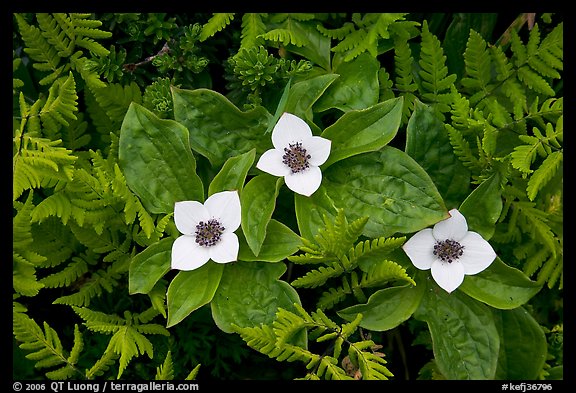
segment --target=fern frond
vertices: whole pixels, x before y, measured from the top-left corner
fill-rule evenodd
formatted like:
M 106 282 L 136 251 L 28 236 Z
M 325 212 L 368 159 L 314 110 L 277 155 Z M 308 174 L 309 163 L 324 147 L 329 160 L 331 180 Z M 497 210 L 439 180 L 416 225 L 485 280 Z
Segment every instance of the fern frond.
M 206 40 L 225 28 L 235 17 L 235 13 L 214 13 L 207 23 L 202 26 L 202 30 L 199 37 L 199 41 L 201 42 Z
M 379 263 L 371 265 L 367 272 L 363 274 L 360 284 L 361 287 L 366 288 L 378 286 L 382 286 L 391 281 L 405 281 L 413 285 L 416 285 L 415 281 L 408 275 L 404 267 L 392 261 L 384 260 Z
M 312 288 L 317 287 L 324 284 L 328 279 L 339 276 L 344 272 L 344 268 L 340 264 L 336 264 L 326 267 L 319 267 L 318 269 L 309 271 L 304 276 L 297 279 L 291 282 L 291 285 L 295 287 L 301 287 Z
M 264 45 L 264 39 L 260 36 L 266 32 L 266 27 L 262 19 L 267 17 L 267 14 L 255 13 L 244 13 L 242 17 L 241 30 L 242 28 L 240 46 L 238 53 L 241 49 L 246 48 L 259 47 L 260 45 Z
M 61 140 L 52 141 L 48 139 L 37 136 L 37 132 L 33 131 L 27 132 L 26 128 L 39 128 L 39 125 L 33 126 L 25 121 L 34 113 L 29 113 L 26 107 L 20 107 L 23 118 L 20 129 L 16 133 L 13 139 L 14 152 L 13 159 L 13 200 L 17 199 L 25 190 L 51 185 L 58 180 L 68 181 L 72 179 L 73 165 L 77 158 L 72 151 L 60 146 Z M 38 108 L 38 105 L 34 105 L 29 109 Z
M 43 324 L 44 330 L 32 319 L 28 317 L 25 313 L 17 312 L 13 312 L 13 333 L 16 341 L 20 342 L 19 347 L 24 350 L 31 352 L 25 357 L 35 362 L 35 368 L 52 368 L 60 366 L 59 370 L 52 370 L 46 374 L 49 377 L 61 379 L 69 378 L 78 373 L 83 376 L 75 366 L 79 355 L 82 350 L 82 338 L 77 325 L 75 325 L 74 336 L 74 345 L 72 351 L 69 356 L 64 350 L 57 332 L 53 329 L 45 322 Z
M 72 72 L 65 78 L 63 77 L 55 81 L 50 88 L 48 97 L 39 114 L 43 124 L 47 131 L 53 134 L 57 134 L 61 125 L 69 127 L 69 120 L 77 120 L 77 116 L 73 113 L 77 111 L 77 103 L 78 97 L 76 93 L 76 86 Z
M 320 33 L 329 38 L 338 40 L 342 40 L 355 30 L 353 23 L 349 22 L 345 22 L 343 25 L 337 28 L 330 29 L 326 28 L 319 23 L 316 27 Z
M 110 369 L 110 368 L 116 361 L 119 357 L 119 355 L 112 351 L 105 351 L 101 358 L 97 360 L 93 366 L 88 370 L 86 370 L 86 378 L 90 380 L 94 379 L 97 377 L 101 376 Z
M 470 30 L 470 33 L 464 54 L 465 70 L 467 76 L 462 78 L 461 82 L 463 86 L 470 88 L 476 91 L 480 90 L 487 94 L 486 90 L 492 78 L 491 73 L 491 60 L 488 52 L 486 43 L 480 34 L 473 30 Z
M 40 280 L 43 285 L 48 288 L 68 287 L 75 281 L 89 271 L 88 266 L 86 262 L 81 258 L 77 257 L 73 257 L 71 262 L 67 264 L 65 268 L 58 272 L 45 277 Z
M 327 256 L 333 256 L 340 257 L 349 251 L 361 234 L 364 227 L 368 221 L 368 217 L 361 217 L 349 223 L 344 213 L 343 209 L 339 209 L 333 223 L 324 215 L 325 227 L 321 228 L 315 236 L 315 240 L 323 254 Z
M 331 309 L 337 304 L 343 301 L 347 296 L 352 294 L 353 292 L 348 282 L 344 277 L 342 286 L 336 288 L 332 287 L 328 288 L 328 291 L 323 292 L 320 298 L 317 303 L 317 307 L 322 310 Z
M 446 59 L 439 39 L 429 31 L 427 21 L 424 21 L 422 29 L 422 40 L 420 58 L 418 62 L 421 68 L 419 72 L 421 79 L 421 88 L 422 96 L 427 99 L 436 104 L 441 113 L 449 110 L 450 97 L 447 93 L 456 80 L 457 76 L 453 74 L 448 75 L 448 69 L 446 65 Z
M 533 202 L 538 193 L 554 176 L 557 172 L 563 159 L 563 151 L 556 151 L 551 153 L 533 173 L 530 177 L 526 190 L 528 198 Z
M 157 367 L 156 371 L 155 380 L 174 380 L 174 371 L 171 353 L 171 351 L 169 350 L 163 363 L 163 364 Z
M 298 33 L 291 29 L 287 28 L 277 28 L 268 31 L 260 36 L 262 39 L 275 42 L 280 43 L 285 46 L 291 44 L 300 47 L 302 47 L 306 42 Z
M 151 360 L 153 356 L 153 347 L 151 342 L 146 338 L 145 334 L 161 334 L 167 336 L 170 334 L 163 326 L 152 324 L 139 324 L 137 313 L 133 316 L 129 311 L 125 311 L 125 318 L 91 310 L 86 308 L 71 307 L 81 318 L 85 320 L 85 325 L 89 330 L 106 334 L 113 334 L 106 349 L 106 352 L 111 351 L 120 356 L 118 373 L 117 378 L 120 378 L 127 366 L 134 357 L 146 354 Z
M 385 365 L 387 363 L 383 358 L 383 354 L 371 352 L 375 344 L 372 340 L 367 340 L 362 342 L 352 344 L 350 347 L 349 356 L 357 362 L 363 380 L 387 380 L 394 375 Z

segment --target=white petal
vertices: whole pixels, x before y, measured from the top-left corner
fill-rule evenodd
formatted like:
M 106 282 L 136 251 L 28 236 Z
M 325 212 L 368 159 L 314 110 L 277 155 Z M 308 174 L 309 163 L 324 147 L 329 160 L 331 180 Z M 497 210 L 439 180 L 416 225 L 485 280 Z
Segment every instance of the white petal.
M 209 251 L 210 257 L 214 262 L 221 263 L 227 263 L 236 261 L 238 256 L 239 248 L 239 243 L 238 238 L 236 234 L 232 232 L 225 231 L 222 235 L 221 239 L 215 246 L 209 247 Z
M 194 270 L 204 265 L 208 261 L 210 257 L 206 248 L 198 245 L 195 241 L 195 237 L 183 235 L 177 238 L 173 243 L 171 257 L 171 268 L 181 270 Z
M 476 274 L 484 270 L 493 262 L 496 257 L 496 254 L 491 245 L 476 232 L 468 232 L 468 234 L 458 242 L 464 247 L 463 254 L 459 259 L 463 266 L 465 274 L 470 275 Z
M 197 224 L 201 221 L 205 221 L 209 218 L 209 214 L 204 205 L 197 201 L 181 201 L 175 203 L 174 212 L 174 219 L 177 229 L 182 233 L 186 235 L 191 235 L 195 234 Z
M 443 262 L 438 260 L 431 265 L 431 272 L 432 276 L 438 285 L 449 293 L 450 293 L 460 286 L 464 278 L 464 267 L 458 260 L 451 263 Z
M 312 137 L 312 132 L 310 126 L 302 119 L 290 113 L 284 112 L 272 131 L 272 142 L 275 148 L 280 149 L 281 151 L 291 143 L 302 142 L 306 139 Z
M 416 268 L 423 270 L 430 269 L 433 262 L 437 259 L 433 254 L 433 248 L 436 241 L 432 234 L 432 228 L 426 228 L 413 235 L 402 247 Z
M 301 172 L 295 173 L 290 173 L 284 177 L 285 182 L 289 189 L 297 193 L 305 196 L 309 196 L 313 194 L 320 186 L 322 179 L 322 174 L 320 168 L 315 166 L 311 166 L 311 167 Z
M 259 169 L 275 176 L 282 177 L 290 173 L 290 169 L 287 165 L 282 162 L 283 160 L 284 151 L 279 149 L 270 149 L 263 153 L 258 162 L 256 166 Z
M 319 166 L 325 162 L 328 158 L 330 154 L 331 146 L 331 141 L 327 139 L 318 136 L 314 136 L 304 141 L 303 146 L 311 157 L 309 160 L 310 165 Z
M 240 226 L 241 220 L 241 207 L 238 191 L 223 191 L 212 195 L 207 199 L 204 205 L 208 211 L 211 217 L 215 218 L 224 226 L 227 231 L 235 231 Z
M 433 228 L 433 234 L 436 239 L 441 241 L 445 240 L 450 239 L 457 241 L 461 239 L 467 234 L 468 230 L 467 222 L 464 216 L 456 209 L 453 209 L 448 212 L 452 216 L 435 224 Z

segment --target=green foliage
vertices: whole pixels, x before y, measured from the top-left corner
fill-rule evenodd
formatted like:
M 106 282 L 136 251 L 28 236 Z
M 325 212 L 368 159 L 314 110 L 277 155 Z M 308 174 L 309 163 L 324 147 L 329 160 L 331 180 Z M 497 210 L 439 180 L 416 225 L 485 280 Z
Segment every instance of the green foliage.
M 20 343 L 20 348 L 30 352 L 25 357 L 35 362 L 35 367 L 39 369 L 52 369 L 45 374 L 47 378 L 60 380 L 72 378 L 74 379 L 82 376 L 82 372 L 78 369 L 77 364 L 79 356 L 83 349 L 83 345 L 82 335 L 77 325 L 74 325 L 74 336 L 73 347 L 69 352 L 65 351 L 57 332 L 53 329 L 45 322 L 43 324 L 43 329 L 23 311 L 15 309 L 13 313 L 13 330 L 14 336 Z
M 367 298 L 364 292 L 367 288 L 380 287 L 390 282 L 397 281 L 406 281 L 414 285 L 415 283 L 402 266 L 395 262 L 386 258 L 390 253 L 401 246 L 406 238 L 381 238 L 357 242 L 367 221 L 367 217 L 358 219 L 349 224 L 344 213 L 343 209 L 339 209 L 333 221 L 324 216 L 325 226 L 319 230 L 314 242 L 300 248 L 305 253 L 288 257 L 289 261 L 299 264 L 321 264 L 326 265 L 309 271 L 303 276 L 296 279 L 290 283 L 295 287 L 314 288 L 320 286 L 324 286 L 329 279 L 341 278 L 342 286 L 338 287 L 329 286 L 328 290 L 322 293 L 317 305 L 322 310 L 333 308 L 336 304 L 341 302 L 349 295 L 353 295 L 360 302 L 364 302 Z
M 520 14 L 511 24 L 505 15 L 378 13 L 225 13 L 202 14 L 134 13 L 17 13 L 13 15 L 13 318 L 14 356 L 33 363 L 24 379 L 283 379 L 448 379 L 452 378 L 557 379 L 563 378 L 563 16 L 559 14 Z M 228 187 L 242 192 L 243 224 L 236 233 L 241 243 L 237 263 L 178 273 L 170 270 L 171 243 L 180 235 L 171 210 L 174 200 L 203 198 Z M 499 257 L 487 270 L 469 277 L 453 294 L 445 294 L 426 273 L 415 269 L 401 248 L 409 235 L 446 217 L 448 208 L 462 206 L 470 228 L 488 239 Z M 315 134 L 332 140 L 331 156 L 322 166 L 322 186 L 311 197 L 291 196 L 281 180 L 260 173 L 254 164 L 271 145 L 270 132 L 284 110 L 302 117 Z M 394 368 L 386 368 L 382 346 Z
M 277 312 L 276 317 L 270 325 L 264 325 L 242 328 L 234 325 L 234 328 L 251 348 L 279 361 L 299 361 L 305 363 L 307 371 L 306 375 L 300 379 L 315 379 L 344 380 L 355 379 L 347 371 L 339 365 L 345 344 L 348 347 L 347 357 L 353 366 L 360 371 L 360 378 L 367 380 L 385 380 L 394 375 L 385 366 L 386 362 L 383 354 L 375 352 L 377 344 L 371 340 L 353 341 L 351 337 L 356 331 L 362 318 L 360 314 L 353 322 L 339 326 L 333 321 L 320 309 L 315 312 L 309 313 L 296 303 L 297 314 L 281 308 Z M 314 353 L 306 348 L 293 343 L 293 338 L 303 332 L 307 334 L 318 343 L 332 342 L 329 348 L 321 355 Z

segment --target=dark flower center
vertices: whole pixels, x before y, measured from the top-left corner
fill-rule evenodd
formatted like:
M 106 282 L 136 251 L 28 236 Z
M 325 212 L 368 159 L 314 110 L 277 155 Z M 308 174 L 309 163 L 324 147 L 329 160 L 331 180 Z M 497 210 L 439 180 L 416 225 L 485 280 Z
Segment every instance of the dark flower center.
M 309 167 L 309 160 L 311 157 L 299 141 L 293 144 L 289 144 L 289 148 L 284 148 L 283 163 L 287 165 L 291 170 L 292 173 L 298 173 L 303 171 Z
M 444 262 L 450 263 L 458 259 L 463 255 L 463 251 L 464 247 L 456 241 L 450 239 L 443 241 L 437 241 L 434 247 L 433 254 L 440 258 Z
M 223 233 L 225 229 L 217 219 L 211 219 L 206 222 L 201 221 L 196 227 L 196 237 L 195 241 L 200 245 L 205 247 L 209 247 L 214 245 L 219 242 Z

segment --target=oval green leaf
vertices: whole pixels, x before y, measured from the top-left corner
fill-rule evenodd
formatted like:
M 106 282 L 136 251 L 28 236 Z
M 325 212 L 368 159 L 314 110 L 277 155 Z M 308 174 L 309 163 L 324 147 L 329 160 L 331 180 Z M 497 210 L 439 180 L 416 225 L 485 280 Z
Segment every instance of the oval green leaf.
M 218 192 L 236 190 L 241 194 L 247 174 L 253 163 L 256 155 L 256 150 L 254 148 L 248 152 L 228 159 L 220 170 L 213 179 L 209 186 L 208 193 L 209 196 Z
M 157 281 L 161 278 L 170 270 L 171 260 L 171 251 L 174 238 L 164 238 L 157 242 L 150 245 L 144 250 L 132 258 L 129 269 L 129 294 L 139 293 L 146 294 L 152 290 Z
M 490 308 L 458 291 L 449 294 L 432 282 L 419 307 L 414 314 L 415 318 L 426 322 L 431 333 L 434 357 L 439 370 L 446 379 L 459 380 L 486 380 L 493 379 L 496 371 L 500 347 L 500 339 L 493 315 Z
M 167 323 L 167 327 L 173 326 L 180 322 L 192 312 L 211 301 L 219 285 L 224 269 L 225 265 L 216 263 L 210 261 L 198 269 L 190 271 L 180 271 L 173 279 L 168 287 L 167 296 L 168 319 Z
M 506 380 L 535 380 L 539 379 L 540 373 L 543 369 L 547 354 L 547 342 L 546 337 L 542 328 L 532 316 L 522 307 L 515 308 L 517 309 L 504 311 L 494 310 L 495 318 L 500 334 L 500 352 L 495 379 Z
M 419 286 L 406 285 L 381 289 L 373 293 L 369 298 L 366 304 L 359 304 L 341 310 L 337 312 L 339 316 L 348 321 L 353 321 L 360 312 L 363 316 L 360 326 L 366 329 L 374 331 L 386 331 L 394 328 L 410 318 L 419 305 L 424 293 L 425 286 Z
M 367 53 L 363 53 L 350 62 L 342 61 L 335 66 L 332 72 L 340 76 L 326 91 L 314 106 L 315 111 L 320 112 L 333 108 L 346 112 L 353 110 L 358 110 L 365 109 L 377 104 L 379 97 L 379 89 L 378 72 L 380 65 L 376 58 Z
M 325 187 L 322 186 L 308 198 L 299 194 L 294 193 L 295 210 L 299 231 L 302 237 L 312 241 L 320 228 L 324 228 L 325 224 L 323 217 L 326 216 L 329 220 L 336 217 L 337 211 L 332 200 L 327 196 Z
M 431 177 L 443 198 L 448 208 L 456 207 L 465 198 L 468 193 L 470 181 L 470 173 L 456 156 L 450 143 L 448 133 L 444 125 L 435 113 L 433 108 L 415 100 L 413 112 L 408 122 L 406 133 L 406 143 L 405 152 L 413 158 Z
M 336 122 L 324 130 L 321 136 L 332 141 L 331 153 L 324 167 L 327 167 L 335 162 L 351 156 L 380 149 L 391 141 L 395 136 L 400 125 L 403 101 L 402 97 L 388 100 L 366 109 L 350 111 L 341 116 Z
M 204 201 L 204 192 L 202 182 L 196 172 L 196 162 L 190 147 L 188 130 L 180 124 L 172 120 L 159 119 L 155 114 L 138 104 L 132 103 L 127 112 L 121 127 L 119 142 L 119 164 L 125 176 L 127 185 L 141 200 L 147 211 L 154 213 L 169 213 L 173 211 L 175 201 L 190 200 Z
M 266 174 L 261 174 L 253 178 L 245 185 L 241 197 L 241 224 L 244 235 L 247 242 L 254 255 L 258 256 L 261 247 L 266 235 L 266 229 L 274 211 L 276 201 L 283 178 L 279 178 Z
M 470 276 L 466 276 L 459 289 L 471 297 L 499 309 L 512 309 L 520 306 L 524 304 L 540 291 L 542 285 L 529 279 L 523 272 L 507 265 L 497 257 L 491 265 L 486 269 L 478 274 Z
M 207 158 L 214 167 L 220 167 L 228 158 L 240 155 L 256 148 L 257 153 L 262 153 L 271 147 L 271 142 L 269 138 L 263 138 L 272 116 L 265 108 L 260 106 L 251 110 L 244 112 L 239 109 L 221 94 L 209 89 L 203 89 L 189 90 L 172 87 L 175 120 L 189 129 L 190 146 L 197 152 Z
M 500 177 L 498 173 L 495 173 L 480 184 L 464 201 L 460 206 L 459 210 L 466 218 L 470 230 L 477 232 L 487 241 L 491 238 L 495 230 L 495 222 L 499 219 L 503 206 L 501 194 Z
M 298 294 L 289 284 L 279 279 L 286 270 L 286 265 L 280 263 L 274 264 L 258 262 L 238 262 L 228 266 L 223 275 L 217 291 L 211 303 L 212 315 L 217 326 L 224 332 L 233 333 L 232 324 L 242 327 L 252 327 L 261 324 L 268 324 L 272 322 L 279 307 L 295 312 L 294 303 L 301 304 Z
M 242 232 L 238 231 L 238 235 L 240 246 L 238 260 L 247 261 L 278 262 L 295 253 L 303 243 L 301 238 L 288 227 L 281 222 L 271 219 L 266 229 L 266 236 L 261 246 L 258 256 L 254 255 L 249 246 Z
M 370 217 L 362 233 L 368 237 L 373 238 L 390 236 L 396 233 L 411 233 L 432 225 L 449 216 L 442 199 L 430 177 L 412 158 L 402 151 L 390 146 L 385 146 L 380 151 L 357 155 L 336 163 L 325 170 L 323 182 L 327 194 L 337 207 L 345 208 L 348 220 L 353 220 L 363 217 Z

